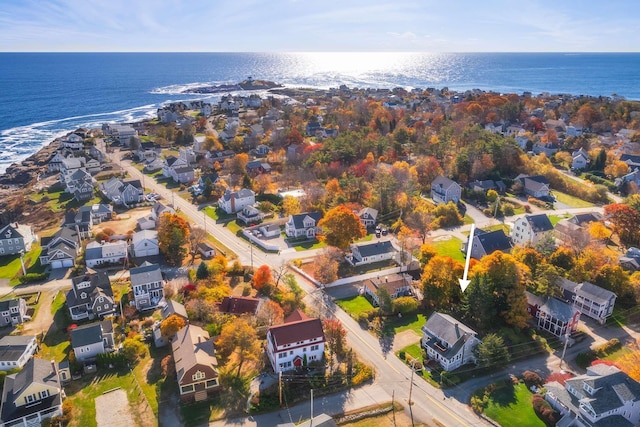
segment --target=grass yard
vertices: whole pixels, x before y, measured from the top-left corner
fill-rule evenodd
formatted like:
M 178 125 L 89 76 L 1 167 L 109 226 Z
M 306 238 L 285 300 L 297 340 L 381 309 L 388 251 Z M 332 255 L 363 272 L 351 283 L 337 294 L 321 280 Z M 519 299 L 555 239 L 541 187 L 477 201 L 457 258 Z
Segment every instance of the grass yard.
M 550 221 L 554 227 L 560 221 L 564 219 L 569 218 L 572 216 L 570 215 L 548 215 Z
M 397 334 L 406 330 L 412 330 L 421 337 L 423 333 L 421 328 L 426 323 L 426 316 L 420 313 L 406 314 L 401 319 L 395 316 L 389 317 L 385 320 L 384 329 L 385 334 Z
M 225 223 L 225 227 L 230 231 L 236 235 L 238 235 L 242 229 L 243 228 L 239 225 L 238 224 L 236 220 L 235 220 Z
M 614 307 L 613 314 L 607 319 L 606 323 L 608 326 L 619 327 L 625 326 L 631 323 L 631 324 L 636 323 L 640 321 L 640 306 L 636 306 L 629 309 L 623 309 L 618 307 Z
M 321 242 L 316 239 L 311 240 L 305 240 L 297 242 L 291 242 L 289 239 L 289 243 L 294 247 L 296 251 L 303 251 L 313 249 L 317 249 L 321 248 L 326 247 L 326 242 Z
M 356 318 L 360 313 L 364 313 L 374 308 L 367 298 L 361 295 L 356 296 L 343 299 L 335 300 L 336 304 L 351 316 L 351 317 Z
M 133 374 L 127 369 L 117 369 L 100 369 L 96 375 L 86 375 L 80 380 L 72 381 L 65 389 L 67 397 L 72 403 L 74 412 L 69 426 L 75 427 L 96 426 L 96 415 L 95 398 L 112 389 L 120 388 L 126 391 L 132 416 L 137 426 L 153 426 L 156 422 L 154 414 L 145 397 L 147 393 L 140 393 Z
M 522 382 L 511 387 L 510 385 L 500 386 L 491 395 L 488 405 L 485 409 L 485 414 L 503 426 L 534 427 L 545 427 L 544 422 L 538 418 L 533 409 L 532 402 L 532 394 Z
M 22 266 L 20 256 L 16 254 L 17 255 L 8 256 L 0 258 L 0 278 L 11 279 L 10 285 L 14 286 L 18 284 L 17 276 L 22 274 Z M 24 259 L 24 263 L 28 273 L 40 273 L 44 271 L 44 268 L 40 265 L 39 257 L 42 249 L 39 243 L 33 243 L 30 251 L 25 254 Z
M 223 413 L 224 409 L 219 398 L 214 398 L 206 401 L 189 404 L 180 405 L 180 409 L 183 422 L 186 427 L 192 427 L 206 425 L 208 421 L 214 420 L 220 417 Z
M 574 208 L 583 208 L 596 206 L 595 204 L 591 203 L 570 195 L 565 193 L 560 192 L 554 189 L 553 194 L 556 198 L 557 202 L 562 203 Z
M 462 241 L 456 237 L 450 236 L 450 238 L 446 240 L 433 241 L 432 244 L 439 255 L 444 256 L 448 256 L 454 259 L 463 263 L 465 262 L 465 256 L 461 250 Z

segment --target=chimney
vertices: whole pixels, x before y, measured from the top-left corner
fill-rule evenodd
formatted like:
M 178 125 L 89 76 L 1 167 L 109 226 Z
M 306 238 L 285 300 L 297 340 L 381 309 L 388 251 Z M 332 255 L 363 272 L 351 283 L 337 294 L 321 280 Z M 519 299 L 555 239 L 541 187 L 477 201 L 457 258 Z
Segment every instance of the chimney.
M 198 342 L 199 344 L 202 343 L 202 336 L 200 335 L 198 335 Z
M 52 372 L 53 374 L 57 374 L 57 369 L 55 360 L 51 360 L 51 364 Z
M 385 283 L 388 283 L 388 276 L 385 276 Z

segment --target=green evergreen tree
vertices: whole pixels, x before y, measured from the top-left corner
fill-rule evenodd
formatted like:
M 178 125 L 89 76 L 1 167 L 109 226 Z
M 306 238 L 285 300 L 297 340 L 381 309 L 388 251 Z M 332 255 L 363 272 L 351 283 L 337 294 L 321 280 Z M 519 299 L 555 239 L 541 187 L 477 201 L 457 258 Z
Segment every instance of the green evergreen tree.
M 196 278 L 199 280 L 205 279 L 209 277 L 210 273 L 206 263 L 205 262 L 201 262 L 198 267 L 197 271 L 196 272 Z

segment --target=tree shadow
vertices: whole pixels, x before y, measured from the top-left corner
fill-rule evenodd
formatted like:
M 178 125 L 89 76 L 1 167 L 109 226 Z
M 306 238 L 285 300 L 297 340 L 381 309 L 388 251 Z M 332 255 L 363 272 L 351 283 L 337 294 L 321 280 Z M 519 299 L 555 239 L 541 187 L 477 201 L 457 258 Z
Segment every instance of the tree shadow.
M 506 407 L 516 403 L 517 400 L 516 395 L 516 391 L 513 383 L 511 380 L 507 380 L 498 388 L 491 394 L 491 398 L 494 404 L 498 406 Z

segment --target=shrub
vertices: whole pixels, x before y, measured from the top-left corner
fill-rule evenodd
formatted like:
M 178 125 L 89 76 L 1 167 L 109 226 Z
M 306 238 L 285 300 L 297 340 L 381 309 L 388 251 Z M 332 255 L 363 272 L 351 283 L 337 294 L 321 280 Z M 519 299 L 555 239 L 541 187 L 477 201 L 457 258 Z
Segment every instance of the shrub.
M 242 292 L 242 296 L 248 296 L 250 295 L 252 290 L 252 286 L 248 284 L 247 284 L 243 286 Z
M 537 415 L 548 427 L 555 426 L 559 418 L 558 415 L 559 415 L 543 397 L 539 394 L 534 394 L 532 400 L 532 405 L 534 410 Z
M 45 280 L 47 277 L 47 273 L 28 273 L 25 275 L 20 276 L 18 280 L 20 284 L 26 284 Z
M 406 355 L 405 351 L 401 351 L 398 353 L 398 357 L 402 360 L 405 360 L 406 356 Z
M 351 380 L 351 386 L 357 386 L 366 382 L 374 378 L 374 372 L 371 367 L 360 362 L 359 362 L 354 365 L 354 371 L 355 373 Z
M 528 371 L 523 372 L 522 376 L 525 384 L 527 388 L 531 388 L 533 386 L 539 387 L 543 385 L 543 381 L 541 377 L 536 373 L 532 371 Z
M 415 298 L 407 296 L 408 297 L 401 297 L 394 300 L 392 304 L 392 308 L 394 313 L 408 314 L 417 311 L 418 307 L 418 302 Z

